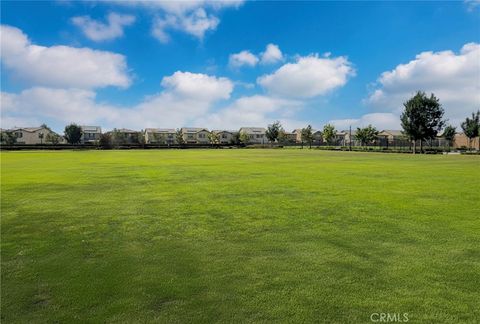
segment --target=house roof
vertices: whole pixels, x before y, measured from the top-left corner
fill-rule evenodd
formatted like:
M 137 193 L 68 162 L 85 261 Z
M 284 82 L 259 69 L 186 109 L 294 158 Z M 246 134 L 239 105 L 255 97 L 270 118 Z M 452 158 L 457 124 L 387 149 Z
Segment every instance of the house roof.
M 123 133 L 138 133 L 138 131 L 124 128 L 119 128 L 121 129 L 116 129 L 116 131 Z
M 223 133 L 228 133 L 233 134 L 237 132 L 238 131 L 228 130 L 212 130 L 212 132 L 216 134 Z
M 265 133 L 266 129 L 261 127 L 244 127 L 240 128 L 240 131 L 243 131 L 247 133 Z
M 404 135 L 402 131 L 400 130 L 382 130 L 382 131 L 378 133 L 383 135 L 387 134 L 386 135 L 398 136 L 402 136 Z
M 82 130 L 82 131 L 87 132 L 92 132 L 101 133 L 101 127 L 99 126 L 80 126 Z
M 206 128 L 202 128 L 186 127 L 182 127 L 181 129 L 182 133 L 196 133 L 202 131 L 207 131 L 208 133 L 208 129 Z
M 176 131 L 175 129 L 161 128 L 147 128 L 146 127 L 145 132 L 152 133 L 175 133 Z
M 45 127 L 15 127 L 7 131 L 18 131 L 35 132 L 43 129 L 48 130 Z

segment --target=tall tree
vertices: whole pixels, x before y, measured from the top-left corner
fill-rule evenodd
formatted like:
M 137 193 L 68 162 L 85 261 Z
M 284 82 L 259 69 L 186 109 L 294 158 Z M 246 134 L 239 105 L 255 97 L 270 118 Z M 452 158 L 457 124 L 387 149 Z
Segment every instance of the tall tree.
M 38 134 L 38 136 L 41 142 L 41 144 L 43 144 L 43 140 L 44 136 L 45 136 L 43 132 L 42 132 Z
M 51 143 L 52 145 L 56 145 L 58 144 L 60 140 L 60 136 L 57 134 L 53 132 L 48 132 L 45 138 L 45 140 L 47 143 Z
M 322 134 L 323 140 L 328 143 L 327 144 L 331 145 L 332 144 L 334 140 L 336 135 L 336 131 L 334 126 L 330 124 L 328 124 L 324 126 Z
M 245 145 L 249 143 L 250 139 L 249 135 L 244 131 L 242 131 L 241 133 L 240 131 L 239 138 L 240 142 Z
M 108 133 L 104 133 L 100 135 L 99 144 L 100 147 L 104 149 L 110 149 L 112 146 L 112 138 L 110 134 Z
M 472 118 L 467 117 L 465 121 L 461 124 L 461 127 L 465 135 L 469 140 L 469 149 L 471 149 L 473 139 L 479 136 L 480 122 L 480 111 L 475 112 L 477 113 L 472 113 Z
M 447 142 L 448 144 L 449 150 L 455 138 L 456 132 L 456 127 L 452 126 L 453 125 L 449 125 L 447 126 L 446 126 L 443 132 L 443 136 Z
M 65 138 L 69 144 L 76 144 L 80 142 L 82 134 L 82 130 L 81 127 L 74 123 L 71 124 L 66 126 L 64 132 Z
M 181 129 L 177 129 L 175 134 L 176 142 L 180 145 L 186 144 L 185 143 Z
M 277 121 L 270 125 L 269 125 L 266 131 L 265 135 L 270 142 L 273 143 L 278 139 L 280 131 L 282 128 L 282 127 L 279 121 Z
M 379 133 L 377 129 L 371 125 L 366 126 L 368 127 L 361 128 L 357 128 L 356 135 L 355 133 L 355 138 L 359 141 L 360 141 L 362 146 L 366 145 L 373 142 L 377 139 L 378 133 Z
M 312 126 L 310 125 L 306 126 L 308 127 L 302 128 L 301 132 L 302 148 L 304 142 L 308 144 L 310 149 L 311 149 L 312 144 L 314 137 L 313 138 Z
M 422 153 L 422 141 L 429 139 L 434 139 L 445 124 L 445 121 L 443 120 L 444 110 L 439 101 L 434 95 L 433 92 L 428 98 L 423 91 L 418 91 L 413 97 L 403 104 L 404 106 L 404 111 L 401 116 L 401 124 L 405 134 L 413 143 L 413 154 L 416 154 L 416 141 L 420 141 L 420 150 Z
M 213 131 L 209 133 L 208 136 L 209 141 L 212 145 L 220 143 L 219 142 L 219 135 Z

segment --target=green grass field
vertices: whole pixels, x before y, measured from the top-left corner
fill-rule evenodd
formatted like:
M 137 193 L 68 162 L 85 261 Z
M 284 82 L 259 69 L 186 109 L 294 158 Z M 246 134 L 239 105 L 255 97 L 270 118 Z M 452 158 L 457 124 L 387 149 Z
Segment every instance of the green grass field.
M 166 322 L 171 323 L 204 322 L 306 322 L 369 323 L 371 313 L 408 313 L 409 322 L 480 322 L 480 156 L 375 154 L 292 149 L 288 150 L 178 150 L 43 152 L 1 152 L 1 323 L 67 322 Z

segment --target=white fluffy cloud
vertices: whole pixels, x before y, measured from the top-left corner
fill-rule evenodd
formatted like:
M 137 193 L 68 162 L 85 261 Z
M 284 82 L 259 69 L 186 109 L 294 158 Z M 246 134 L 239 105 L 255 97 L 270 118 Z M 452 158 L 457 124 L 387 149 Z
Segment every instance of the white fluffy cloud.
M 132 25 L 135 21 L 135 17 L 131 15 L 123 15 L 115 13 L 110 13 L 107 17 L 107 23 L 103 23 L 93 19 L 88 16 L 80 16 L 72 18 L 72 23 L 81 29 L 85 36 L 94 41 L 100 41 L 111 40 L 123 36 L 124 31 L 124 27 Z
M 173 30 L 182 31 L 188 34 L 192 35 L 201 40 L 208 30 L 215 30 L 220 21 L 216 16 L 209 14 L 201 7 L 186 15 L 182 15 L 168 14 L 164 17 L 158 17 L 154 19 L 152 30 L 152 35 L 160 41 L 164 43 L 169 42 L 170 37 L 167 30 Z
M 206 32 L 215 30 L 220 22 L 217 12 L 222 9 L 227 8 L 236 8 L 242 4 L 244 0 L 234 0 L 230 1 L 226 0 L 220 1 L 195 0 L 197 1 L 112 1 L 115 3 L 126 6 L 134 6 L 144 8 L 153 12 L 156 16 L 154 19 L 152 29 L 152 35 L 164 44 L 170 40 L 169 32 L 173 30 L 183 32 L 191 35 L 201 40 L 203 39 Z
M 303 103 L 295 100 L 290 100 L 259 95 L 243 97 L 236 100 L 229 106 L 219 111 L 200 118 L 197 121 L 198 126 L 206 125 L 213 128 L 224 129 L 237 129 L 243 126 L 264 126 L 271 123 L 275 120 L 279 119 L 284 127 L 291 129 L 298 127 L 301 125 L 305 126 L 305 122 L 298 121 L 292 118 L 292 113 L 299 110 L 303 107 Z
M 105 51 L 94 50 L 87 48 L 77 48 L 66 46 L 53 46 L 49 47 L 34 45 L 20 29 L 2 24 L 0 28 L 1 44 L 1 57 L 2 65 L 11 71 L 14 77 L 38 86 L 61 87 L 92 88 L 111 86 L 128 87 L 131 81 L 127 71 L 126 59 L 123 55 Z
M 346 57 L 342 56 L 334 58 L 324 57 L 319 57 L 317 54 L 304 57 L 299 57 L 295 63 L 288 63 L 284 65 L 272 74 L 262 76 L 257 79 L 257 83 L 263 86 L 269 92 L 276 95 L 287 97 L 291 97 L 308 98 L 323 95 L 333 90 L 346 84 L 348 78 L 354 75 L 355 71 Z
M 480 44 L 470 43 L 464 45 L 458 54 L 452 51 L 432 52 L 423 52 L 417 55 L 415 59 L 405 64 L 400 64 L 392 70 L 382 73 L 378 80 L 378 86 L 364 102 L 378 110 L 380 109 L 399 114 L 403 109 L 402 103 L 412 96 L 416 90 L 421 90 L 429 93 L 433 92 L 440 100 L 450 121 L 456 124 L 471 112 L 478 109 L 480 102 Z
M 245 50 L 235 54 L 231 54 L 229 58 L 229 66 L 233 68 L 238 68 L 244 66 L 249 66 L 253 67 L 254 66 L 258 63 L 259 59 L 253 54 L 249 51 Z
M 0 106 L 2 113 L 2 127 L 22 126 L 35 120 L 63 124 L 74 122 L 82 124 L 99 124 L 106 128 L 121 127 L 135 128 L 139 129 L 147 127 L 169 127 L 191 125 L 199 118 L 208 114 L 214 103 L 220 100 L 228 99 L 233 89 L 233 83 L 228 79 L 180 71 L 162 79 L 164 90 L 158 94 L 150 96 L 139 104 L 131 107 L 125 107 L 103 104 L 96 101 L 96 93 L 91 90 L 73 89 L 60 89 L 41 87 L 36 87 L 25 90 L 18 94 L 2 93 Z M 23 120 L 25 124 L 20 124 Z
M 353 130 L 357 127 L 364 127 L 370 125 L 372 125 L 381 130 L 388 129 L 400 129 L 400 123 L 399 116 L 395 114 L 391 113 L 369 113 L 371 114 L 366 114 L 357 119 L 346 119 L 332 120 L 328 122 L 332 124 L 338 129 L 341 130 L 347 130 L 351 125 Z
M 273 64 L 283 60 L 283 55 L 278 45 L 272 44 L 268 44 L 265 50 L 266 51 L 261 54 L 261 63 L 264 64 Z
M 257 55 L 254 54 L 247 50 L 244 50 L 238 53 L 232 54 L 229 57 L 229 66 L 233 68 L 239 68 L 243 66 L 247 66 L 252 67 L 256 65 L 260 62 L 262 64 L 273 64 L 283 60 L 283 55 L 278 45 L 272 44 L 267 44 L 265 51 Z

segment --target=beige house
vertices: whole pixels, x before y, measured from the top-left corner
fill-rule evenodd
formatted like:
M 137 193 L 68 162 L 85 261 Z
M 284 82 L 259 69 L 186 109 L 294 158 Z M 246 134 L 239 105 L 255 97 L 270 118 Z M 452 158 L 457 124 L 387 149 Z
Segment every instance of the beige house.
M 82 136 L 80 141 L 82 144 L 89 143 L 94 143 L 100 140 L 101 132 L 101 127 L 99 126 L 79 126 L 82 130 Z
M 107 132 L 112 138 L 112 142 L 115 144 L 135 144 L 139 143 L 140 136 L 142 136 L 143 135 L 139 132 L 134 130 L 123 128 L 119 129 L 114 129 L 113 131 Z
M 209 144 L 210 142 L 208 136 L 210 132 L 205 128 L 200 128 L 183 127 L 181 130 L 183 137 L 184 142 L 188 144 Z
M 145 143 L 150 144 L 167 144 L 171 145 L 176 143 L 176 130 L 174 129 L 160 128 L 146 128 L 144 132 L 145 139 Z
M 389 141 L 389 142 L 393 142 L 395 140 L 403 140 L 407 139 L 401 130 L 382 130 L 378 135 L 379 138 L 383 138 Z
M 5 130 L 5 131 L 14 133 L 16 137 L 16 143 L 19 144 L 33 145 L 38 144 L 46 144 L 47 135 L 51 133 L 52 134 L 57 134 L 46 127 L 24 127 L 22 128 L 18 127 L 11 129 Z
M 266 131 L 266 129 L 265 128 L 257 127 L 244 127 L 240 128 L 239 133 L 245 133 L 248 135 L 249 139 L 249 144 L 264 144 L 268 143 L 268 141 L 265 135 Z
M 467 136 L 463 133 L 457 133 L 454 140 L 453 147 L 456 148 L 461 148 L 463 147 L 470 148 L 470 142 Z M 477 137 L 471 140 L 471 148 L 476 150 L 480 150 L 480 137 Z
M 212 133 L 216 134 L 218 137 L 220 145 L 221 144 L 231 144 L 234 140 L 235 133 L 237 133 L 236 131 L 222 130 L 212 130 Z

